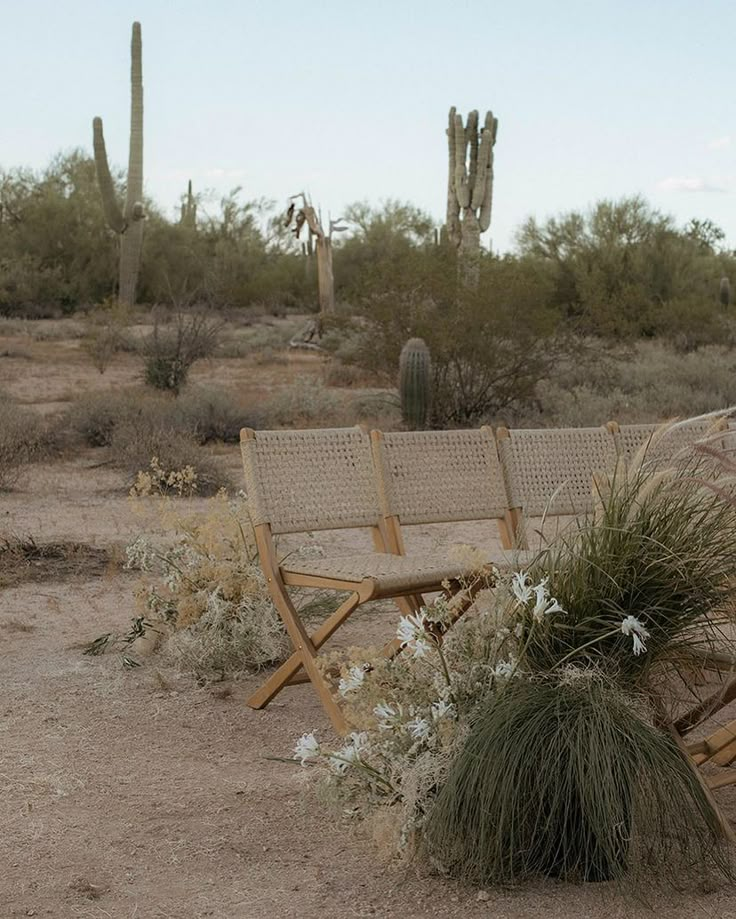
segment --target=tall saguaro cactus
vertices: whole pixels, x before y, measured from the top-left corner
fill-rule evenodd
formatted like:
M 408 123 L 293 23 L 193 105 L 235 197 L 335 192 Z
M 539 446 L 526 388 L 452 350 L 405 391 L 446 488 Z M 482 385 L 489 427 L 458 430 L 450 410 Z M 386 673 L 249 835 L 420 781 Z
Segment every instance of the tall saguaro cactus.
M 93 121 L 93 145 L 97 176 L 105 215 L 108 225 L 119 236 L 119 281 L 118 300 L 125 305 L 135 305 L 142 245 L 144 212 L 143 203 L 143 99 L 141 23 L 134 22 L 132 29 L 131 52 L 131 110 L 130 139 L 126 199 L 122 210 L 118 202 L 108 162 L 104 138 L 102 119 L 97 116 Z
M 469 112 L 465 126 L 461 115 L 452 107 L 449 113 L 447 133 L 448 139 L 449 161 L 446 227 L 448 239 L 459 251 L 461 279 L 466 283 L 472 285 L 477 283 L 478 278 L 480 251 L 480 234 L 488 229 L 491 217 L 493 182 L 493 149 L 497 135 L 498 121 L 489 110 L 486 114 L 483 127 L 479 130 L 479 115 L 477 109 Z
M 187 193 L 181 204 L 181 208 L 180 225 L 192 228 L 196 228 L 197 212 L 197 203 L 192 188 L 192 181 L 189 179 Z

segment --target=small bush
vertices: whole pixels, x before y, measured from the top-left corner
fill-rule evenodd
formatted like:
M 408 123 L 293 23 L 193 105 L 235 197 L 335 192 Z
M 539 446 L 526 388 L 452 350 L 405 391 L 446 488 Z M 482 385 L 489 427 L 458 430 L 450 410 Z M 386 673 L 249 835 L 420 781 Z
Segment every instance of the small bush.
M 208 311 L 200 309 L 178 309 L 170 325 L 164 327 L 156 320 L 153 331 L 143 342 L 141 348 L 144 359 L 144 378 L 146 383 L 156 389 L 178 393 L 187 381 L 189 372 L 195 362 L 212 355 L 216 350 L 222 323 L 214 318 Z
M 205 512 L 194 517 L 180 515 L 165 505 L 158 509 L 171 537 L 163 548 L 156 547 L 142 535 L 127 548 L 128 567 L 142 570 L 144 579 L 137 597 L 142 620 L 164 635 L 162 654 L 177 666 L 196 675 L 198 679 L 211 680 L 256 671 L 287 657 L 289 645 L 283 626 L 271 601 L 266 583 L 256 559 L 253 537 L 243 501 L 239 498 L 229 501 L 221 494 L 209 501 Z
M 196 492 L 201 495 L 213 494 L 222 488 L 230 487 L 232 483 L 212 458 L 205 453 L 192 435 L 179 432 L 149 418 L 141 416 L 137 418 L 131 418 L 114 427 L 111 439 L 111 453 L 114 464 L 127 472 L 133 482 L 139 473 L 148 469 L 154 457 L 158 466 L 167 476 L 190 467 L 196 476 Z
M 64 415 L 64 427 L 89 446 L 98 447 L 111 445 L 115 427 L 132 423 L 167 430 L 193 438 L 201 444 L 217 441 L 237 443 L 240 429 L 247 426 L 260 427 L 260 412 L 248 408 L 231 392 L 213 387 L 191 387 L 176 399 L 166 394 L 152 393 L 140 388 L 131 387 L 127 389 L 84 395 Z
M 319 381 L 312 378 L 304 378 L 278 391 L 263 405 L 263 414 L 270 427 L 299 426 L 340 426 L 343 422 L 348 425 L 356 423 L 348 402 L 343 396 L 328 389 Z
M 536 681 L 515 680 L 489 701 L 480 714 L 437 799 L 424 833 L 424 845 L 450 872 L 479 884 L 512 883 L 538 875 L 581 881 L 620 880 L 650 870 L 679 885 L 687 874 L 700 881 L 715 869 L 730 878 L 729 859 L 719 822 L 702 784 L 670 736 L 653 726 L 639 700 L 630 698 L 590 673 L 580 672 L 566 680 Z
M 26 465 L 43 459 L 56 449 L 57 444 L 53 431 L 41 417 L 32 411 L 23 408 L 9 400 L 7 396 L 0 394 L 0 490 L 8 490 L 18 483 L 22 477 Z
M 191 433 L 202 444 L 217 441 L 227 443 L 238 443 L 241 429 L 245 427 L 261 427 L 262 416 L 260 410 L 246 407 L 238 397 L 231 392 L 213 387 L 190 387 L 177 399 L 172 411 L 172 420 L 176 427 Z

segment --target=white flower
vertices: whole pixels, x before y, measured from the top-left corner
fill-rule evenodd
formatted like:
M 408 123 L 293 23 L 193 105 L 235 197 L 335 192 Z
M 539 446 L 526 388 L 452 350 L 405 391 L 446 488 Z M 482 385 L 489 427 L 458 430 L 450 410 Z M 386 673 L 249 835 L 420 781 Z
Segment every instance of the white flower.
M 430 724 L 426 719 L 418 717 L 407 723 L 406 727 L 412 738 L 416 740 L 426 739 L 430 732 Z
M 340 679 L 338 689 L 339 694 L 344 697 L 350 692 L 357 690 L 363 683 L 365 679 L 365 671 L 362 667 L 354 666 L 349 669 L 347 677 Z
M 307 762 L 316 758 L 320 755 L 320 746 L 313 732 L 302 734 L 294 749 L 294 753 L 293 758 L 301 761 L 303 767 Z
M 508 661 L 499 661 L 491 672 L 493 676 L 500 679 L 508 679 L 513 676 L 516 670 L 516 662 L 512 655 Z
M 518 622 L 514 629 L 514 636 L 519 640 L 521 639 L 524 633 L 524 626 L 522 622 Z
M 351 743 L 339 750 L 331 754 L 328 754 L 330 761 L 330 767 L 332 771 L 339 775 L 343 775 L 351 765 L 360 762 L 361 754 L 367 752 L 369 748 L 369 740 L 367 732 L 354 732 L 350 734 Z
M 433 720 L 437 721 L 443 718 L 455 718 L 455 708 L 454 704 L 450 703 L 443 699 L 437 702 L 436 702 L 431 705 L 431 713 Z
M 432 643 L 428 640 L 426 628 L 427 616 L 423 609 L 418 613 L 405 617 L 401 617 L 397 630 L 397 638 L 402 642 L 402 646 L 407 647 L 413 652 L 413 657 L 418 658 L 425 656 L 432 648 Z
M 641 622 L 636 617 L 629 615 L 621 623 L 620 630 L 624 635 L 632 637 L 634 655 L 638 656 L 647 650 L 644 640 L 649 638 L 649 633 Z
M 530 583 L 528 575 L 521 571 L 514 574 L 512 580 L 512 591 L 519 602 L 524 605 L 531 600 L 533 593 L 533 589 Z
M 400 618 L 399 624 L 397 630 L 397 637 L 402 643 L 406 644 L 421 638 L 425 635 L 425 626 L 427 619 L 425 612 L 422 609 L 419 613 Z
M 378 726 L 379 730 L 384 731 L 393 729 L 396 721 L 400 716 L 401 712 L 399 707 L 395 707 L 385 702 L 381 702 L 373 708 L 373 713 L 378 721 Z

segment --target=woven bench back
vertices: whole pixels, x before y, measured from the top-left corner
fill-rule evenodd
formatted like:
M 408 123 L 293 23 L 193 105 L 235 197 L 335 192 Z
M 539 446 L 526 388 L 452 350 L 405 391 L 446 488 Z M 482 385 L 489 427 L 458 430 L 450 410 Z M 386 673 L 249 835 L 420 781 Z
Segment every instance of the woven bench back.
M 245 428 L 241 433 L 241 444 L 249 509 L 254 525 L 268 523 L 275 534 L 370 526 L 376 525 L 379 518 L 379 505 L 368 434 L 357 428 L 289 431 L 253 431 Z
M 612 472 L 615 468 L 617 456 L 614 438 L 604 427 L 596 428 L 544 429 L 517 429 L 500 433 L 497 439 L 499 453 L 505 474 L 510 506 L 521 508 L 525 516 L 562 515 L 574 515 L 590 511 L 594 505 L 594 476 Z
M 373 434 L 374 459 L 379 478 L 379 486 L 384 514 L 398 517 L 401 524 L 413 524 L 503 518 L 506 508 L 506 495 L 503 474 L 490 428 L 478 430 L 434 431 Z
M 715 430 L 713 418 L 674 426 L 665 430 L 661 424 L 622 425 L 614 435 L 619 453 L 629 462 L 640 450 L 645 450 L 644 458 L 646 462 L 664 463 L 679 459 L 686 459 L 696 441 L 712 439 Z

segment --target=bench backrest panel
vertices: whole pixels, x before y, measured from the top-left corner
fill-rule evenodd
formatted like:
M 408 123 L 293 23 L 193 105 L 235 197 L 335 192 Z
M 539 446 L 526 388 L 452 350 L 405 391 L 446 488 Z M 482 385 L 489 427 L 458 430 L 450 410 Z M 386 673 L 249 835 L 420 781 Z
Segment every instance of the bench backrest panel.
M 503 518 L 507 507 L 507 498 L 503 475 L 492 432 L 488 427 L 477 430 L 432 431 L 388 433 L 373 432 L 372 439 L 383 513 L 388 516 L 397 516 L 401 524 L 413 524 L 481 520 Z
M 594 476 L 614 472 L 617 456 L 614 438 L 604 427 L 596 428 L 542 429 L 516 429 L 500 432 L 497 439 L 499 453 L 505 474 L 510 506 L 521 509 L 526 516 L 559 515 L 575 515 L 590 511 L 594 505 Z
M 241 444 L 249 508 L 254 525 L 267 523 L 275 534 L 358 527 L 375 526 L 379 518 L 379 504 L 368 434 L 358 428 L 292 431 L 253 431 L 245 428 L 241 433 Z

